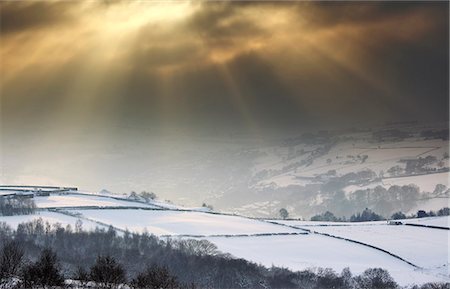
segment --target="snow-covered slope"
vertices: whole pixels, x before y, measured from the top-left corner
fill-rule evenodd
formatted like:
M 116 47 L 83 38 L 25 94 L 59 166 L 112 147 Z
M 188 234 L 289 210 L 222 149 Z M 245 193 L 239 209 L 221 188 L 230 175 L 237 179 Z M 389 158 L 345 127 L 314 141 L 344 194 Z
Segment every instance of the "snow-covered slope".
M 226 197 L 230 192 L 223 194 L 211 203 L 224 210 L 252 216 L 269 218 L 277 216 L 279 208 L 286 208 L 292 217 L 309 217 L 327 210 L 340 217 L 344 216 L 348 217 L 366 207 L 375 210 L 386 217 L 390 216 L 400 208 L 406 213 L 415 213 L 419 210 L 439 210 L 450 201 L 449 180 L 449 153 L 448 128 L 448 124 L 431 124 L 427 125 L 410 124 L 406 125 L 389 125 L 360 130 L 334 131 L 315 132 L 300 134 L 266 146 L 253 148 L 255 158 L 251 167 L 251 176 L 246 191 L 251 192 L 244 199 L 237 191 L 234 198 Z M 406 199 L 399 197 L 400 186 L 409 186 L 418 193 Z M 377 199 L 362 196 L 366 190 L 371 191 L 366 195 L 381 196 Z M 225 206 L 221 205 L 230 199 L 234 200 Z M 396 203 L 392 206 L 392 202 L 389 195 Z M 382 202 L 389 199 L 388 204 Z M 436 132 L 433 136 L 429 131 Z M 371 193 L 376 189 L 376 194 Z
M 412 284 L 420 284 L 426 282 L 450 280 L 440 276 L 436 276 L 429 272 L 416 269 L 412 266 L 389 255 L 370 248 L 345 241 L 315 234 L 309 234 L 307 235 L 283 236 L 273 236 L 238 238 L 228 238 L 220 237 L 208 238 L 208 240 L 216 244 L 221 251 L 229 253 L 237 257 L 246 259 L 267 266 L 275 265 L 285 267 L 294 270 L 301 270 L 318 267 L 327 267 L 339 272 L 346 267 L 356 274 L 363 272 L 365 269 L 370 268 L 378 267 L 387 269 L 397 282 L 403 285 Z
M 155 208 L 159 208 L 153 205 L 118 199 L 106 196 L 87 195 L 75 194 L 53 194 L 49 196 L 36 196 L 34 200 L 38 208 L 51 208 L 74 207 L 136 207 Z
M 443 216 L 441 217 L 430 217 L 413 219 L 409 219 L 401 220 L 404 224 L 415 224 L 429 226 L 433 226 L 450 228 L 450 216 Z
M 75 217 L 55 212 L 42 211 L 32 215 L 0 216 L 0 222 L 3 222 L 10 226 L 11 228 L 16 229 L 19 224 L 22 223 L 29 222 L 40 219 L 45 223 L 47 222 L 54 227 L 57 223 L 63 227 L 70 225 L 73 230 L 77 221 L 81 219 L 82 225 L 82 229 L 90 231 L 95 230 L 97 227 L 103 229 L 108 229 L 108 227 L 99 224 L 88 220 Z
M 449 254 L 450 250 L 449 235 L 450 231 L 445 229 L 440 229 L 403 225 L 390 225 L 384 221 L 373 222 L 351 223 L 316 222 L 294 221 L 274 221 L 290 226 L 306 229 L 321 234 L 325 234 L 330 237 L 335 237 L 344 239 L 350 242 L 355 241 L 362 245 L 372 246 L 390 253 L 418 267 L 423 272 L 442 278 L 449 280 L 450 276 L 449 267 Z M 448 228 L 449 216 L 418 219 L 414 219 L 398 220 L 404 224 L 418 224 L 444 227 Z
M 126 231 L 141 233 L 146 232 L 160 236 L 178 238 L 196 238 L 207 239 L 215 244 L 223 252 L 268 266 L 274 265 L 296 270 L 320 267 L 328 267 L 338 272 L 348 266 L 355 275 L 368 268 L 379 267 L 388 269 L 397 282 L 403 285 L 436 281 L 450 281 L 449 267 L 449 230 L 406 225 L 415 224 L 431 226 L 448 227 L 449 217 L 436 217 L 400 220 L 404 225 L 390 225 L 385 221 L 354 223 L 339 223 L 283 220 L 260 220 L 237 216 L 188 209 L 173 205 L 170 209 L 164 208 L 162 202 L 155 205 L 112 198 L 111 196 L 99 196 L 70 193 L 63 195 L 55 195 L 34 198 L 40 208 L 32 215 L 0 217 L 0 222 L 4 222 L 14 228 L 20 223 L 40 219 L 53 225 L 57 223 L 64 227 L 70 224 L 73 229 L 78 220 L 82 220 L 84 229 L 93 230 L 97 227 L 105 229 L 112 227 L 121 232 Z
M 264 233 L 298 233 L 298 230 L 286 227 L 276 225 L 261 221 L 241 217 L 206 213 L 193 211 L 151 210 L 105 210 L 81 210 L 75 211 L 85 218 L 106 224 L 110 224 L 117 228 L 141 233 L 145 231 L 157 235 L 198 235 L 202 236 L 217 235 L 263 234 Z
M 312 230 L 318 232 L 346 238 L 381 248 L 401 257 L 410 262 L 420 267 L 428 269 L 434 269 L 448 266 L 448 258 L 449 244 L 448 242 L 449 232 L 445 230 L 432 229 L 407 226 L 371 225 L 365 226 L 326 226 L 316 227 Z

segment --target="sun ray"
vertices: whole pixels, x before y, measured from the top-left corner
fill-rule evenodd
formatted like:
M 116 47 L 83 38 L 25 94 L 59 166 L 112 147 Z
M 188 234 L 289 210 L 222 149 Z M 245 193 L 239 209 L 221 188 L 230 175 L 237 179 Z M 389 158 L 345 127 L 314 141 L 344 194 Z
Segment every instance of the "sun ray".
M 226 64 L 219 64 L 216 66 L 219 71 L 225 84 L 228 89 L 231 100 L 234 106 L 238 111 L 245 122 L 247 128 L 256 136 L 261 136 L 261 131 L 258 124 L 252 115 L 248 105 L 247 105 L 244 94 L 242 95 L 237 82 L 234 78 L 232 74 Z

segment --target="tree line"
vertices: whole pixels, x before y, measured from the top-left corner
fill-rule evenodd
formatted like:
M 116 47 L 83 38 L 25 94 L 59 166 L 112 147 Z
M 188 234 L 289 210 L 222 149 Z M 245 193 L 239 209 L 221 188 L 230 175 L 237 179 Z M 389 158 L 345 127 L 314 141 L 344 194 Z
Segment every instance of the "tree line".
M 384 220 L 388 219 L 381 215 L 374 212 L 371 209 L 367 208 L 360 212 L 353 214 L 348 220 L 345 216 L 341 217 L 336 217 L 333 213 L 329 211 L 319 214 L 317 214 L 310 218 L 311 221 L 316 221 L 339 222 L 356 222 L 377 221 Z M 408 215 L 400 211 L 396 212 L 390 216 L 391 221 L 392 220 L 406 219 L 415 218 L 432 217 L 437 216 L 446 216 L 450 215 L 450 210 L 447 206 L 436 211 L 431 210 L 427 212 L 424 210 L 418 210 L 416 214 L 412 214 Z
M 36 208 L 35 202 L 31 199 L 20 196 L 16 196 L 12 197 L 0 197 L 0 214 L 3 216 L 24 215 L 28 214 L 32 214 L 35 212 Z

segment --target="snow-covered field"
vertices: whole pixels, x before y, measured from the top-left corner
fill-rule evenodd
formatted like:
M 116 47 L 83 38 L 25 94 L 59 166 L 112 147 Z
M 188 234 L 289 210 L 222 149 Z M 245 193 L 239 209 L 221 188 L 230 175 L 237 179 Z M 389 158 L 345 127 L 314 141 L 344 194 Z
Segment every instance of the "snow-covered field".
M 331 147 L 329 151 L 318 157 L 313 157 L 313 163 L 301 163 L 311 155 L 310 153 L 320 146 L 301 144 L 289 147 L 277 147 L 261 149 L 261 156 L 257 159 L 254 169 L 255 173 L 263 170 L 274 171 L 278 170 L 280 172 L 260 180 L 255 186 L 263 188 L 268 186 L 277 187 L 286 187 L 290 185 L 298 185 L 303 186 L 309 183 L 314 183 L 314 177 L 332 170 L 338 175 L 370 169 L 378 175 L 384 175 L 385 179 L 381 182 L 376 182 L 368 184 L 363 187 L 355 186 L 348 186 L 344 190 L 349 193 L 359 189 L 372 188 L 378 185 L 388 187 L 394 185 L 407 185 L 413 183 L 419 186 L 421 191 L 432 192 L 437 184 L 443 184 L 448 187 L 449 172 L 425 175 L 397 178 L 389 178 L 388 170 L 393 167 L 399 166 L 404 168 L 405 164 L 402 160 L 424 158 L 428 156 L 434 157 L 439 161 L 428 167 L 438 169 L 448 166 L 448 159 L 443 156 L 448 153 L 448 141 L 439 139 L 427 140 L 420 138 L 413 137 L 400 141 L 375 142 L 371 137 L 371 133 L 362 133 L 346 136 L 350 139 L 340 141 Z M 304 154 L 292 154 L 301 150 Z M 363 162 L 362 156 L 367 157 Z
M 316 221 L 287 220 L 274 219 L 269 221 L 272 222 L 292 226 L 298 227 L 300 228 L 305 227 L 332 226 L 350 226 L 354 227 L 358 226 L 379 225 L 387 225 L 389 221 L 381 221 L 359 222 L 338 222 Z M 419 224 L 423 225 L 445 227 L 450 228 L 450 216 L 439 216 L 437 217 L 414 218 L 412 219 L 404 219 L 396 220 L 406 224 Z
M 429 192 L 433 192 L 437 184 L 442 184 L 448 187 L 449 185 L 449 175 L 448 171 L 443 173 L 438 173 L 418 176 L 404 177 L 385 179 L 383 182 L 385 186 L 399 185 L 400 186 L 412 184 L 416 184 L 423 191 Z
M 415 219 L 410 219 L 402 220 L 403 223 L 408 224 L 417 224 L 421 225 L 434 226 L 450 228 L 450 216 L 444 216 L 440 217 L 431 217 Z
M 291 220 L 286 220 L 275 219 L 271 220 L 268 220 L 271 222 L 290 226 L 299 227 L 299 228 L 313 226 L 311 227 L 322 226 L 357 226 L 364 225 L 383 224 L 387 224 L 387 221 L 381 221 L 359 222 L 352 222 L 354 223 L 346 222 L 340 222 L 318 221 L 313 221 Z
M 105 209 L 103 210 L 79 210 L 75 212 L 82 214 L 84 218 L 107 224 L 110 224 L 117 228 L 141 233 L 145 231 L 157 235 L 198 235 L 202 236 L 217 235 L 230 235 L 251 234 L 274 233 L 295 233 L 299 230 L 276 225 L 261 221 L 235 216 L 220 215 L 191 211 L 148 210 L 123 210 L 119 209 L 111 210 Z
M 311 230 L 311 231 L 347 239 L 359 242 L 385 250 L 402 258 L 421 268 L 429 274 L 449 280 L 450 276 L 449 267 L 449 256 L 450 248 L 449 241 L 450 231 L 446 230 L 400 225 L 389 225 L 384 221 L 373 222 L 353 223 L 312 222 L 304 221 L 274 221 L 283 224 Z M 449 227 L 449 216 L 443 217 L 434 217 L 419 219 L 414 219 L 398 220 L 406 224 L 417 224 L 438 226 L 445 227 Z
M 425 270 L 418 270 L 404 262 L 394 258 L 387 254 L 370 248 L 345 241 L 315 234 L 309 234 L 307 235 L 283 236 L 269 236 L 240 238 L 236 237 L 227 238 L 223 237 L 213 237 L 207 239 L 217 245 L 220 250 L 231 254 L 237 257 L 246 259 L 269 267 L 273 265 L 285 267 L 294 270 L 301 270 L 318 267 L 327 267 L 339 272 L 347 266 L 353 273 L 358 274 L 369 268 L 379 267 L 387 269 L 399 284 L 406 285 L 414 283 L 418 284 L 426 282 L 447 280 L 443 277 L 438 277 Z
M 4 222 L 15 230 L 20 223 L 30 222 L 41 218 L 44 223 L 47 222 L 52 225 L 60 224 L 63 228 L 69 225 L 74 229 L 76 223 L 79 218 L 66 215 L 59 213 L 46 211 L 42 211 L 32 215 L 3 216 L 0 216 L 0 222 Z M 90 231 L 95 230 L 96 227 L 100 228 L 107 229 L 107 227 L 98 224 L 94 222 L 83 219 L 82 222 L 82 229 Z
M 448 265 L 449 237 L 449 232 L 445 230 L 422 228 L 418 227 L 404 226 L 376 225 L 369 225 L 365 226 L 329 226 L 313 227 L 315 232 L 325 233 L 358 241 L 381 248 L 395 254 L 420 267 L 429 269 L 433 269 Z
M 139 233 L 146 232 L 160 236 L 186 238 L 205 238 L 217 245 L 222 252 L 268 266 L 274 265 L 296 270 L 321 267 L 327 267 L 339 272 L 347 266 L 356 275 L 368 268 L 379 267 L 387 269 L 400 285 L 417 284 L 434 281 L 450 281 L 449 264 L 449 230 L 401 225 L 388 225 L 386 221 L 354 223 L 342 223 L 283 220 L 259 220 L 238 216 L 202 212 L 195 209 L 175 209 L 182 207 L 168 205 L 172 209 L 161 209 L 165 203 L 159 202 L 156 210 L 151 205 L 112 198 L 108 196 L 73 194 L 55 195 L 34 198 L 39 208 L 36 214 L 19 216 L 1 216 L 0 220 L 15 228 L 19 223 L 32 221 L 39 218 L 53 225 L 58 223 L 65 228 L 68 224 L 74 228 L 77 220 L 82 220 L 84 229 L 93 230 L 97 227 L 107 229 L 110 225 L 120 231 L 127 230 Z M 449 226 L 450 217 L 429 217 L 431 218 L 399 220 L 405 224 L 419 224 L 445 227 Z M 61 211 L 49 211 L 45 208 L 56 208 Z
M 150 204 L 147 204 L 124 200 L 120 200 L 105 196 L 86 195 L 68 194 L 53 194 L 49 196 L 39 196 L 34 198 L 35 203 L 38 208 L 52 208 L 75 207 L 137 207 L 154 208 L 158 208 Z

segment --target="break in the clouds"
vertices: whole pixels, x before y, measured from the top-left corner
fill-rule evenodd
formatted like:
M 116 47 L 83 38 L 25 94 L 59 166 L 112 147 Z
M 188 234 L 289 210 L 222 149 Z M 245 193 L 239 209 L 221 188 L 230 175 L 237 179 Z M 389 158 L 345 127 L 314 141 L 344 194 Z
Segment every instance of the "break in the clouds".
M 395 120 L 448 120 L 448 2 L 273 2 L 235 2 L 71 1 L 67 2 L 35 1 L 1 1 L 1 87 L 2 121 L 5 127 L 20 125 L 42 125 L 88 127 L 94 124 L 102 127 L 153 126 L 169 129 L 175 127 L 244 129 L 264 134 L 267 130 L 319 125 Z

